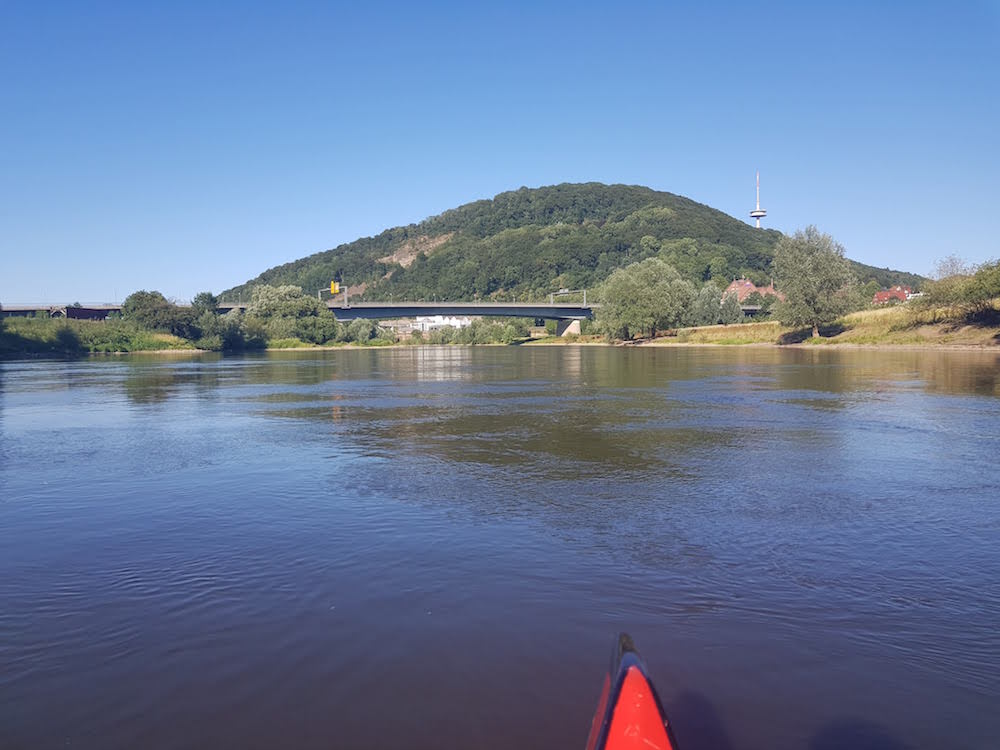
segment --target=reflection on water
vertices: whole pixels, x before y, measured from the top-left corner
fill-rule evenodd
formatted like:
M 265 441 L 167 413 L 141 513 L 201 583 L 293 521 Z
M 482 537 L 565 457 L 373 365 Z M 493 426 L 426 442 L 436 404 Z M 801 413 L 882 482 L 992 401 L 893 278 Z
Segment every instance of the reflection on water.
M 421 383 L 474 382 L 496 385 L 496 373 L 502 370 L 520 396 L 519 385 L 539 377 L 538 383 L 557 381 L 564 385 L 603 388 L 663 388 L 674 382 L 711 377 L 731 378 L 734 388 L 840 393 L 864 390 L 871 392 L 907 385 L 936 393 L 1000 395 L 1000 353 L 972 351 L 892 350 L 733 347 L 691 350 L 678 348 L 616 349 L 577 347 L 537 347 L 518 350 L 517 362 L 509 361 L 510 349 L 439 346 L 425 346 L 387 350 L 369 349 L 328 352 L 283 352 L 236 358 L 207 354 L 178 361 L 139 355 L 118 360 L 63 363 L 18 364 L 20 378 L 40 377 L 33 387 L 47 390 L 73 386 L 79 375 L 86 375 L 88 388 L 96 377 L 101 385 L 121 384 L 130 400 L 151 403 L 186 394 L 185 386 L 196 385 L 206 390 L 232 385 L 311 386 L 338 381 L 401 381 Z M 294 400 L 296 394 L 282 390 L 275 392 Z
M 0 747 L 504 747 L 581 747 L 614 631 L 630 629 L 644 649 L 684 747 L 990 746 L 998 733 L 1000 579 L 995 575 L 1000 493 L 1000 357 L 994 353 L 760 348 L 424 347 L 171 359 L 144 357 L 0 365 L 0 743 Z

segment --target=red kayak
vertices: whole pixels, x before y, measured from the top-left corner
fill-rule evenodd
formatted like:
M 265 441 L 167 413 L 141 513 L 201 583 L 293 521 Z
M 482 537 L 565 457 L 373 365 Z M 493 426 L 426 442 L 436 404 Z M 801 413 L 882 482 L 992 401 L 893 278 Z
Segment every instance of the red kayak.
M 602 693 L 593 720 L 586 748 L 590 750 L 677 750 L 677 745 L 658 696 L 629 635 L 619 634 L 609 671 L 605 678 Z

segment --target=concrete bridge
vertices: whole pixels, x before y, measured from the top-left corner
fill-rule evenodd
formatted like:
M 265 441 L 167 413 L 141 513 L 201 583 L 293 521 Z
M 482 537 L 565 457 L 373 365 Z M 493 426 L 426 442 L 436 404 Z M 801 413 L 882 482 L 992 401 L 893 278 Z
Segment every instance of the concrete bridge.
M 53 318 L 62 318 L 88 320 L 105 320 L 110 313 L 121 313 L 121 306 L 105 304 L 71 305 L 58 305 L 41 304 L 37 305 L 4 305 L 0 310 L 0 316 L 7 317 L 29 317 L 33 315 L 41 315 Z
M 367 302 L 344 304 L 339 300 L 330 299 L 325 303 L 337 320 L 345 322 L 361 319 L 377 320 L 382 319 L 411 318 L 426 316 L 482 316 L 527 318 L 557 321 L 557 330 L 560 335 L 567 333 L 579 333 L 579 321 L 592 318 L 599 305 L 592 304 L 463 302 Z M 219 302 L 218 311 L 224 313 L 234 309 L 246 310 L 246 304 L 240 303 Z
M 548 303 L 428 302 L 378 302 L 356 303 L 345 306 L 332 300 L 326 304 L 338 320 L 411 318 L 422 316 L 494 316 L 557 320 L 557 334 L 580 333 L 579 321 L 593 318 L 595 305 Z
M 341 320 L 394 318 L 430 315 L 450 315 L 526 317 L 561 320 L 575 320 L 592 319 L 595 305 L 536 303 L 431 302 L 365 302 L 345 305 L 339 301 L 329 300 L 325 304 Z M 4 305 L 0 310 L 6 316 L 23 316 L 38 312 L 52 317 L 93 318 L 104 318 L 110 313 L 121 313 L 121 305 L 104 304 L 96 305 L 64 305 L 36 304 L 32 305 Z M 220 301 L 217 305 L 218 312 L 223 313 L 236 309 L 246 311 L 247 303 Z

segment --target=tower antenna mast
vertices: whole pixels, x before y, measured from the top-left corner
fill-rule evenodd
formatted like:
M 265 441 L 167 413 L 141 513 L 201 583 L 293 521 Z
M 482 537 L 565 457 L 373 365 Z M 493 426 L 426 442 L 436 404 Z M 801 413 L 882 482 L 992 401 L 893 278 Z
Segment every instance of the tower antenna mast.
M 765 217 L 767 212 L 760 207 L 759 190 L 759 170 L 756 171 L 756 208 L 750 212 L 750 217 L 756 220 L 756 228 L 761 228 L 761 224 L 760 222 L 761 218 Z

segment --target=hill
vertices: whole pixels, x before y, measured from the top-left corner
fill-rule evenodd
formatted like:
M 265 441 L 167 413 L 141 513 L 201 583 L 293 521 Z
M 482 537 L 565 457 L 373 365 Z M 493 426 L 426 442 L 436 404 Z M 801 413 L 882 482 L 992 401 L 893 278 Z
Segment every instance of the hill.
M 694 282 L 717 279 L 723 286 L 734 277 L 745 276 L 764 284 L 769 275 L 774 246 L 782 235 L 777 230 L 760 230 L 708 206 L 674 194 L 637 186 L 585 183 L 516 190 L 455 208 L 416 224 L 396 228 L 269 269 L 256 278 L 222 293 L 223 299 L 247 298 L 251 287 L 261 284 L 293 284 L 310 291 L 327 287 L 332 279 L 342 282 L 366 299 L 496 299 L 544 299 L 552 290 L 592 288 L 617 268 L 659 254 Z M 875 280 L 880 286 L 906 284 L 918 288 L 922 277 L 854 263 L 861 281 Z

